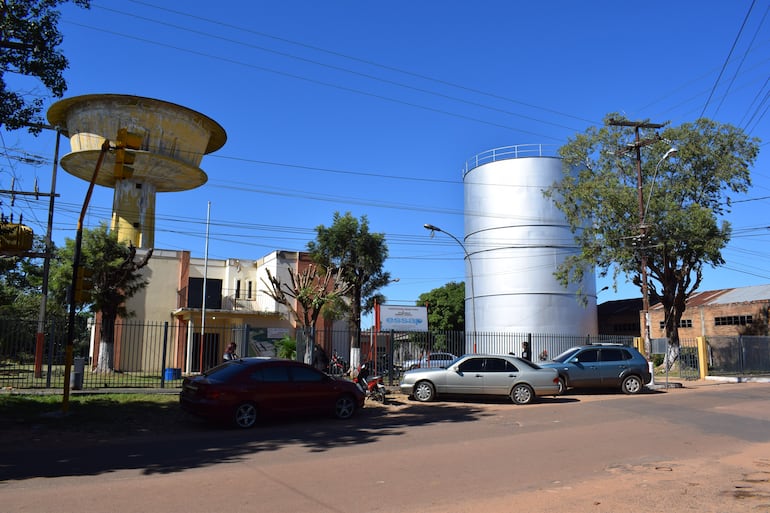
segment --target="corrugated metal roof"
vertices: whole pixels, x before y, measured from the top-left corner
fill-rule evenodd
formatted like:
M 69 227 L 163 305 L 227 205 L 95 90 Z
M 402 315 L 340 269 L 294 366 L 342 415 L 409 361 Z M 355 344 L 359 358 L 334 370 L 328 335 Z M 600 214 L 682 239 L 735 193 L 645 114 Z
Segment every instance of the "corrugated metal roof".
M 765 301 L 770 300 L 770 283 L 764 285 L 760 285 L 743 287 L 730 289 L 726 289 L 724 293 L 716 297 L 710 304 L 722 304 L 737 303 L 759 301 Z
M 687 307 L 690 308 L 706 305 L 710 305 L 740 303 L 760 301 L 770 301 L 770 284 L 734 288 L 720 289 L 693 293 L 687 301 Z M 651 305 L 650 310 L 659 310 L 663 308 L 662 303 Z M 619 306 L 615 304 L 614 309 L 618 310 Z M 641 301 L 638 299 L 628 300 L 629 301 Z

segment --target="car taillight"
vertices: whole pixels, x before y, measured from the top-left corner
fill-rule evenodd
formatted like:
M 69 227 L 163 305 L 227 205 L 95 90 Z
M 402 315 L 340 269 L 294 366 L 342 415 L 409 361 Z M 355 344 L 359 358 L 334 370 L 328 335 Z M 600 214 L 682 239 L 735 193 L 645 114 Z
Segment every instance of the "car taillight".
M 223 398 L 226 394 L 222 391 L 217 389 L 210 389 L 212 388 L 202 391 L 201 395 L 207 399 L 211 399 L 215 400 Z
M 559 379 L 560 378 L 556 377 L 553 379 L 553 383 L 558 385 L 559 383 Z

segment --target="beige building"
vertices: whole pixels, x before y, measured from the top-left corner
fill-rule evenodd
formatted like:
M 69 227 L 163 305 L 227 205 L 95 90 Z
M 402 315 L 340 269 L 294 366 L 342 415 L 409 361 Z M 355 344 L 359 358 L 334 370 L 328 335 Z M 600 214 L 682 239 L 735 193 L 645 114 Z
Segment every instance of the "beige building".
M 289 268 L 299 273 L 312 261 L 306 252 L 274 251 L 257 260 L 191 258 L 189 251 L 155 250 L 148 264 L 142 271 L 149 284 L 127 302 L 126 309 L 134 315 L 116 328 L 116 359 L 121 359 L 120 368 L 126 370 L 152 368 L 159 352 L 164 354 L 165 367 L 180 369 L 184 373 L 196 372 L 218 364 L 228 343 L 235 342 L 240 356 L 275 355 L 275 341 L 287 336 L 295 336 L 296 323 L 286 306 L 280 304 L 267 294 L 267 270 L 285 283 L 289 283 Z M 319 318 L 317 330 L 332 330 L 335 324 Z

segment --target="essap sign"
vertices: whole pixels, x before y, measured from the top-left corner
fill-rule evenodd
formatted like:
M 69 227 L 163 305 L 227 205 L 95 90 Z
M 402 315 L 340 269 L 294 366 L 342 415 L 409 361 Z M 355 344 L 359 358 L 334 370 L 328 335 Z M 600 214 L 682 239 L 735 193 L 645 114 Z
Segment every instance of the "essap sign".
M 409 307 L 380 305 L 380 327 L 381 331 L 428 331 L 427 307 L 421 306 Z

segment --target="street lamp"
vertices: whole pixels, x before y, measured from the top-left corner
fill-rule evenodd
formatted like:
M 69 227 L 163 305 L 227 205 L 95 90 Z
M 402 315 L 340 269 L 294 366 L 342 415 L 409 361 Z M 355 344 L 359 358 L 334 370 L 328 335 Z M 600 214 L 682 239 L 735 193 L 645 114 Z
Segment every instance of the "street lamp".
M 661 164 L 670 157 L 677 155 L 679 149 L 675 147 L 671 147 L 666 152 L 661 158 L 656 165 L 655 169 L 651 183 L 646 204 L 641 218 L 641 223 L 646 226 L 646 217 L 651 199 L 653 191 L 655 184 L 656 177 Z
M 674 147 L 670 148 L 657 163 L 655 169 L 647 201 L 645 205 L 643 198 L 643 186 L 638 146 L 637 148 L 637 188 L 639 205 L 640 231 L 640 249 L 641 273 L 643 302 L 644 330 L 643 336 L 645 353 L 649 356 L 651 352 L 650 323 L 649 310 L 649 292 L 647 272 L 647 261 L 646 250 L 642 246 L 645 242 L 647 229 L 646 220 L 647 209 L 651 200 L 652 192 L 659 167 L 664 160 L 677 153 L 678 149 Z
M 474 276 L 471 257 L 468 252 L 465 246 L 458 238 L 436 226 L 431 224 L 424 224 L 424 228 L 431 231 L 431 235 L 434 232 L 440 232 L 444 233 L 458 243 L 463 250 L 469 265 L 470 275 L 469 279 L 471 291 L 471 303 L 473 326 L 473 353 L 477 353 L 477 327 L 476 320 L 475 297 L 473 281 Z

